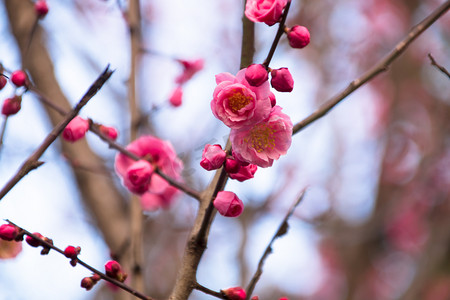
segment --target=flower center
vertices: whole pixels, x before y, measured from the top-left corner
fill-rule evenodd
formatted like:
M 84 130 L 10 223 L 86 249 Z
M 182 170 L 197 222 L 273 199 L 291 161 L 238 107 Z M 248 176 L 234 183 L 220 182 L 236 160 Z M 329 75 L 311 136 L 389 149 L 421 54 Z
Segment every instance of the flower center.
M 248 142 L 258 153 L 260 153 L 267 149 L 273 149 L 275 145 L 274 133 L 273 129 L 265 124 L 260 124 L 251 129 L 250 133 L 249 138 L 244 141 Z
M 252 95 L 245 95 L 242 90 L 236 89 L 234 89 L 232 95 L 230 95 L 228 99 L 229 103 L 229 106 L 234 113 L 238 112 L 241 109 L 248 105 L 253 99 L 254 98 L 250 96 Z

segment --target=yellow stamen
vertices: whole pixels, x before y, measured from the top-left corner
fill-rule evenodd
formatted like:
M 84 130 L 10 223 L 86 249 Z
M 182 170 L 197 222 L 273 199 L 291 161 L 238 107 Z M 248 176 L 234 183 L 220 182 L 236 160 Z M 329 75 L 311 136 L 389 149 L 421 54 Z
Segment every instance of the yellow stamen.
M 234 113 L 238 112 L 241 109 L 248 105 L 253 99 L 250 95 L 245 96 L 242 92 L 242 90 L 236 89 L 234 89 L 232 95 L 228 98 L 229 104 L 229 106 Z
M 274 132 L 272 128 L 271 128 L 265 124 L 259 124 L 250 130 L 249 138 L 245 139 L 245 142 L 250 144 L 252 148 L 254 148 L 259 154 L 267 149 L 273 149 L 275 146 Z

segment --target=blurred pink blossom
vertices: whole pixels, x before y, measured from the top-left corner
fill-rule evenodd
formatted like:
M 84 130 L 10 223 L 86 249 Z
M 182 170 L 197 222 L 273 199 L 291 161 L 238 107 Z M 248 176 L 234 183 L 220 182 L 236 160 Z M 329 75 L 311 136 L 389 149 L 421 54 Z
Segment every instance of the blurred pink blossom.
M 0 239 L 0 259 L 11 259 L 16 257 L 22 250 L 22 243 L 20 242 L 12 241 L 8 241 Z
M 240 287 L 233 287 L 229 288 L 221 290 L 222 293 L 226 295 L 227 299 L 234 300 L 245 300 L 246 298 L 246 294 L 245 290 Z
M 245 68 L 238 72 L 235 77 L 229 73 L 221 73 L 216 76 L 216 80 L 217 86 L 214 91 L 211 103 L 211 108 L 214 115 L 217 118 L 230 128 L 235 129 L 251 126 L 265 119 L 270 114 L 271 106 L 269 97 L 270 91 L 270 87 L 267 81 L 258 87 L 250 85 L 245 78 Z
M 181 105 L 182 103 L 182 99 L 183 93 L 182 88 L 181 86 L 177 86 L 172 92 L 172 93 L 169 98 L 169 101 L 172 106 L 177 107 Z
M 86 133 L 89 129 L 89 122 L 79 116 L 77 116 L 71 121 L 70 121 L 63 131 L 62 136 L 65 140 L 70 142 L 74 142 L 84 137 Z
M 181 85 L 185 83 L 189 80 L 198 72 L 203 69 L 204 65 L 204 61 L 203 59 L 191 60 L 181 60 L 181 59 L 177 61 L 180 62 L 183 66 L 183 73 L 176 78 L 175 81 L 177 84 Z
M 143 160 L 139 160 L 131 164 L 128 168 L 126 172 L 126 176 L 124 179 L 124 185 L 132 192 L 137 194 L 141 194 L 147 191 L 150 184 L 150 180 L 154 170 L 151 164 L 147 161 Z
M 272 166 L 274 160 L 276 160 L 282 155 L 286 154 L 291 144 L 291 140 L 293 124 L 288 116 L 281 112 L 281 106 L 275 106 L 266 120 L 257 124 L 249 129 L 231 129 L 230 138 L 233 149 L 233 155 L 239 160 L 253 164 L 264 168 Z

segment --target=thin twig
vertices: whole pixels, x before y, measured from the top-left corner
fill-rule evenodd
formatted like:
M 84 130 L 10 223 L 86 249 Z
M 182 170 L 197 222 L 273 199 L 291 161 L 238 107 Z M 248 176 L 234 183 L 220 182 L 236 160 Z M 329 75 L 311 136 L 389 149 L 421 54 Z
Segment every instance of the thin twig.
M 22 165 L 15 175 L 10 179 L 0 192 L 0 200 L 26 175 L 32 170 L 37 168 L 44 163 L 38 161 L 46 150 L 57 138 L 62 132 L 67 125 L 100 89 L 113 73 L 114 72 L 109 70 L 109 65 L 90 87 L 89 89 L 78 103 L 52 131 L 47 136 L 38 149 L 37 148 Z
M 314 112 L 303 120 L 297 123 L 293 128 L 293 134 L 297 133 L 307 126 L 325 115 L 333 108 L 345 98 L 364 84 L 371 80 L 381 73 L 387 71 L 392 62 L 401 55 L 414 40 L 445 13 L 450 7 L 450 0 L 448 0 L 440 6 L 422 21 L 412 28 L 403 40 L 398 43 L 390 53 L 373 67 L 362 75 L 362 76 L 352 81 L 344 90 L 333 97 L 323 104 Z
M 204 293 L 215 297 L 221 299 L 227 299 L 222 293 L 214 291 L 205 287 L 197 282 L 196 281 L 194 289 L 198 290 Z
M 306 190 L 305 188 L 299 197 L 292 206 L 283 220 L 279 227 L 277 231 L 266 248 L 264 253 L 262 257 L 260 258 L 257 269 L 249 284 L 246 289 L 247 297 L 246 295 L 246 300 L 249 300 L 259 279 L 262 274 L 263 270 L 262 270 L 266 259 L 272 252 L 272 245 L 275 240 L 280 237 L 287 233 L 288 227 L 288 220 L 292 215 L 297 207 L 304 197 Z
M 431 65 L 432 65 L 438 68 L 439 70 L 450 78 L 450 74 L 448 70 L 444 67 L 442 65 L 438 64 L 434 58 L 431 54 L 432 53 L 428 53 L 428 56 L 431 61 Z
M 0 135 L 0 151 L 3 145 L 3 141 L 6 129 L 8 118 L 8 116 L 5 116 L 4 118 L 4 122 L 2 124 Z
M 107 275 L 81 260 L 78 257 L 75 259 L 78 265 L 79 264 L 86 268 L 92 272 L 98 275 L 103 279 L 130 293 L 138 298 L 146 300 L 153 300 L 153 298 L 146 296 L 127 285 L 111 277 L 107 276 Z M 39 241 L 42 246 L 43 244 L 46 248 L 50 248 L 61 254 L 65 256 L 64 251 L 36 235 L 28 231 L 17 225 L 9 220 L 5 220 L 10 224 L 16 226 L 18 229 L 34 239 Z

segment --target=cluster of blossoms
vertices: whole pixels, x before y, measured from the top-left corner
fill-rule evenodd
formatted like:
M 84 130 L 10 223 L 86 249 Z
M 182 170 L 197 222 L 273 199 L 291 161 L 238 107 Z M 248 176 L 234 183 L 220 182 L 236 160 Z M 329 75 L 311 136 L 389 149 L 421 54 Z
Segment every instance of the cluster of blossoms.
M 198 72 L 203 69 L 204 63 L 203 59 L 189 60 L 177 59 L 176 61 L 181 64 L 183 70 L 181 74 L 175 79 L 176 86 L 173 90 L 169 98 L 169 101 L 172 106 L 177 107 L 181 105 L 182 101 L 183 93 L 182 86 L 188 81 Z
M 172 186 L 164 179 L 154 172 L 156 167 L 165 174 L 174 179 L 179 179 L 183 165 L 170 142 L 161 140 L 153 136 L 142 136 L 128 145 L 126 149 L 142 159 L 136 161 L 121 153 L 116 156 L 115 163 L 115 170 L 122 179 L 124 185 L 133 193 L 140 195 L 142 207 L 146 210 L 151 211 L 155 210 L 161 207 L 166 209 L 172 203 L 174 198 L 178 194 L 178 190 Z
M 224 166 L 230 178 L 242 181 L 252 178 L 258 167 L 268 168 L 282 155 L 286 154 L 291 144 L 291 140 L 293 124 L 288 115 L 284 114 L 281 107 L 276 104 L 275 95 L 270 91 L 270 86 L 279 92 L 292 92 L 294 85 L 294 79 L 287 68 L 271 69 L 266 64 L 253 64 L 237 72 L 236 76 L 229 73 L 221 73 L 216 76 L 216 85 L 211 103 L 211 108 L 213 115 L 231 129 L 230 138 L 232 149 L 230 156 L 218 145 L 205 145 L 200 165 L 207 170 L 213 170 Z M 263 22 L 270 26 L 274 25 L 280 21 L 288 0 L 247 0 L 245 14 L 252 22 Z M 232 192 L 223 192 L 218 194 L 214 202 L 215 206 L 222 215 L 229 216 L 238 216 L 243 210 L 242 201 Z M 302 48 L 309 44 L 310 38 L 308 30 L 302 26 L 297 25 L 291 28 L 284 28 L 291 46 L 295 48 Z M 269 84 L 269 72 L 271 78 Z
M 221 292 L 227 299 L 234 300 L 245 300 L 247 295 L 246 296 L 246 292 L 243 288 L 239 287 L 232 287 L 225 289 L 221 290 Z M 251 300 L 259 300 L 259 297 L 255 295 L 256 296 L 252 296 Z M 278 300 L 290 300 L 287 298 L 281 298 Z

